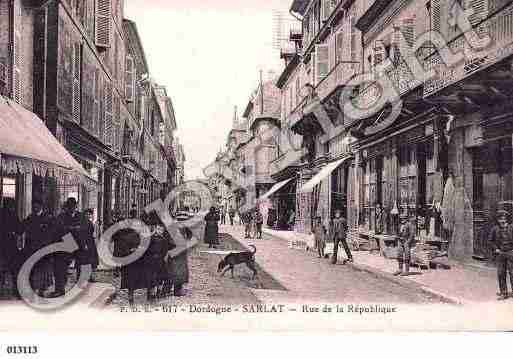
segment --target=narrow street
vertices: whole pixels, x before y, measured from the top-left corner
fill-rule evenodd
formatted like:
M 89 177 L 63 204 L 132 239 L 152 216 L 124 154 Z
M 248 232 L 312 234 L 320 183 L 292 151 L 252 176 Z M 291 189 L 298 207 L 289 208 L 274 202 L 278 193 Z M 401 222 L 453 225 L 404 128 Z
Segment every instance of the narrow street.
M 336 302 L 349 303 L 355 301 L 362 303 L 409 303 L 413 304 L 432 303 L 438 303 L 438 300 L 430 297 L 425 293 L 419 290 L 414 290 L 383 279 L 378 278 L 368 273 L 359 271 L 341 264 L 333 265 L 326 259 L 319 259 L 315 253 L 292 249 L 288 248 L 287 242 L 264 234 L 264 238 L 255 240 L 244 239 L 242 227 L 221 226 L 220 232 L 228 233 L 239 240 L 243 245 L 253 244 L 257 247 L 256 260 L 259 265 L 287 290 L 283 291 L 260 289 L 252 290 L 261 302 L 306 303 L 311 302 L 332 303 Z
M 191 251 L 189 259 L 191 280 L 187 287 L 187 296 L 179 298 L 173 297 L 165 298 L 158 301 L 158 305 L 237 305 L 263 303 L 297 304 L 310 303 L 398 303 L 409 304 L 440 303 L 437 299 L 430 296 L 424 292 L 400 285 L 341 264 L 331 265 L 327 259 L 320 259 L 312 252 L 290 249 L 285 241 L 264 234 L 264 239 L 253 240 L 243 239 L 243 227 L 220 226 L 220 245 L 216 250 L 211 250 L 203 243 Z M 241 251 L 250 244 L 254 244 L 257 248 L 256 258 L 259 274 L 257 279 L 251 280 L 251 271 L 244 265 L 236 266 L 235 275 L 233 280 L 228 272 L 223 278 L 217 272 L 217 264 L 229 251 Z M 126 291 L 119 291 L 117 296 L 113 300 L 110 307 L 117 310 L 128 305 L 128 297 Z M 146 302 L 144 289 L 136 292 L 136 303 L 142 305 Z M 115 288 L 119 288 L 119 276 L 113 280 Z

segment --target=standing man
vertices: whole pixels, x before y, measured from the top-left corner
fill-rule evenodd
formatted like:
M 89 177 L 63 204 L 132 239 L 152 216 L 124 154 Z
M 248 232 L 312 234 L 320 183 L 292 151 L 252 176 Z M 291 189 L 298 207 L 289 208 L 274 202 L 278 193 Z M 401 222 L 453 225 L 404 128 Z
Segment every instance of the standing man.
M 80 237 L 81 221 L 81 216 L 77 209 L 77 200 L 74 198 L 69 198 L 64 205 L 62 213 L 57 217 L 55 227 L 55 232 L 53 240 L 58 243 L 63 241 L 63 237 L 70 233 L 77 242 L 77 244 Z M 68 269 L 72 256 L 67 253 L 56 253 L 54 256 L 54 267 L 55 291 L 52 295 L 52 297 L 60 297 L 65 295 L 65 287 L 67 283 Z
M 220 213 L 221 219 L 221 224 L 224 225 L 226 224 L 226 210 L 224 206 L 221 209 Z
M 235 210 L 231 205 L 229 211 L 230 225 L 233 226 L 234 224 Z
M 264 220 L 263 221 L 263 216 L 259 208 L 256 209 L 255 218 L 256 230 L 257 234 L 256 235 L 258 239 L 262 239 L 262 228 Z
M 347 259 L 344 263 L 344 265 L 346 261 L 353 262 L 353 258 L 349 247 L 347 241 L 347 224 L 346 220 L 342 216 L 341 210 L 336 210 L 335 217 L 332 221 L 330 228 L 331 232 L 331 237 L 334 242 L 334 251 L 331 263 L 336 265 L 338 258 L 338 249 L 341 242 L 346 253 Z
M 52 218 L 45 213 L 42 201 L 34 199 L 32 213 L 22 224 L 23 232 L 25 238 L 24 243 L 25 243 L 23 253 L 24 260 L 27 260 L 39 250 L 51 244 L 52 240 L 50 229 L 52 225 Z M 44 293 L 52 284 L 53 265 L 52 267 L 51 257 L 47 256 L 38 261 L 34 266 L 30 275 L 30 283 L 33 290 L 42 298 Z
M 498 300 L 504 300 L 508 298 L 507 275 L 508 271 L 512 290 L 513 290 L 513 227 L 508 223 L 509 213 L 503 210 L 497 211 L 497 220 L 498 224 L 493 227 L 489 239 L 496 255 L 498 281 L 499 287 Z
M 416 219 L 412 218 L 408 221 L 407 215 L 401 215 L 401 224 L 399 229 L 398 248 L 398 271 L 393 274 L 396 276 L 407 276 L 411 273 L 409 273 L 411 254 L 411 248 L 414 242 L 416 233 L 415 220 Z

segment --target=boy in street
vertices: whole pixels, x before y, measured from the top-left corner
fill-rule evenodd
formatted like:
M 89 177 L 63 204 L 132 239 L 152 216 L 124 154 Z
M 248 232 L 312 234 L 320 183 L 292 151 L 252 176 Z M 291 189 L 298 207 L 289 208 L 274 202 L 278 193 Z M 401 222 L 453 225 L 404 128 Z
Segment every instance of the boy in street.
M 410 268 L 411 250 L 412 244 L 414 243 L 416 230 L 415 225 L 415 220 L 413 217 L 409 222 L 407 216 L 403 215 L 401 218 L 401 223 L 399 231 L 398 244 L 398 264 L 399 268 L 394 274 L 394 276 L 407 276 L 410 274 L 409 269 Z
M 342 216 L 340 209 L 335 212 L 335 217 L 332 221 L 330 228 L 331 233 L 331 237 L 334 243 L 334 251 L 331 263 L 336 265 L 338 258 L 338 249 L 341 242 L 347 255 L 347 260 L 343 263 L 349 262 L 353 262 L 353 258 L 349 247 L 347 241 L 347 224 L 346 220 Z
M 230 225 L 233 226 L 234 224 L 235 211 L 233 207 L 230 207 L 229 211 Z
M 256 210 L 254 221 L 255 219 L 256 230 L 257 234 L 256 235 L 258 239 L 262 239 L 262 232 L 263 220 L 263 216 L 259 209 Z
M 507 275 L 508 271 L 512 290 L 513 290 L 513 227 L 508 223 L 509 213 L 506 211 L 500 209 L 497 213 L 497 225 L 494 226 L 490 234 L 489 239 L 496 255 L 498 281 L 499 287 L 498 300 L 504 300 L 508 298 Z
M 322 223 L 322 219 L 321 217 L 317 217 L 317 219 L 313 229 L 313 233 L 317 250 L 318 252 L 319 258 L 323 258 L 325 257 L 326 235 L 326 231 Z

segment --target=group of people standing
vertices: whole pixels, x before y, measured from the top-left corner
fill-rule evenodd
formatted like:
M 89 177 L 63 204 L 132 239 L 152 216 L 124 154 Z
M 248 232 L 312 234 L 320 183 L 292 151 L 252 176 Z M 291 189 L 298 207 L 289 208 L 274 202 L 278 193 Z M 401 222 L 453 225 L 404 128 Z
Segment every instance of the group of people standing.
M 330 223 L 329 230 L 323 225 L 321 217 L 317 217 L 312 230 L 312 234 L 314 235 L 315 242 L 315 246 L 318 252 L 319 258 L 326 258 L 325 252 L 326 242 L 329 240 L 333 241 L 334 247 L 331 263 L 335 265 L 338 261 L 338 251 L 341 244 L 345 251 L 347 257 L 347 261 L 353 262 L 353 257 L 347 241 L 347 236 L 348 228 L 346 220 L 342 216 L 342 211 L 337 210 L 334 217 Z
M 5 286 L 9 275 L 12 281 L 11 288 L 15 295 L 19 297 L 17 282 L 18 275 L 25 262 L 40 250 L 52 244 L 62 242 L 66 234 L 71 234 L 80 249 L 72 253 L 54 253 L 44 257 L 36 263 L 30 275 L 30 283 L 33 290 L 41 297 L 59 297 L 64 296 L 68 279 L 68 269 L 74 260 L 78 278 L 80 274 L 80 266 L 85 265 L 91 265 L 94 272 L 97 268 L 99 261 L 94 233 L 93 210 L 87 210 L 80 214 L 77 209 L 78 205 L 75 198 L 69 198 L 65 203 L 60 214 L 55 217 L 51 215 L 40 200 L 34 200 L 32 206 L 32 212 L 24 221 L 20 222 L 14 210 L 13 203 L 7 203 L 2 210 L 0 222 L 0 236 L 2 251 L 0 255 L 0 285 Z M 47 293 L 53 285 L 53 292 Z
M 113 237 L 115 256 L 121 258 L 129 256 L 142 247 L 144 238 L 149 239 L 149 244 L 146 250 L 139 259 L 121 267 L 121 279 L 120 290 L 127 289 L 129 305 L 134 305 L 135 299 L 135 291 L 139 289 L 146 290 L 147 301 L 151 303 L 158 299 L 172 295 L 177 296 L 186 296 L 184 286 L 189 280 L 188 254 L 186 250 L 176 255 L 171 255 L 170 251 L 178 247 L 156 213 L 144 214 L 138 219 L 136 209 L 133 208 L 130 212 L 128 221 L 133 221 L 129 227 L 117 231 Z M 124 219 L 118 218 L 119 222 Z

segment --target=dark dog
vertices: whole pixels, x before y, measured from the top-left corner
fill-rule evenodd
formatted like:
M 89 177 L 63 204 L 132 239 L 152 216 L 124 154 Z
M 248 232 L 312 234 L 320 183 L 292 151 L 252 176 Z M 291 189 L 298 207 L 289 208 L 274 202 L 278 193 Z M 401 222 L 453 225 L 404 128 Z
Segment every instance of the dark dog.
M 257 271 L 255 265 L 255 258 L 256 248 L 253 244 L 249 246 L 253 248 L 253 252 L 247 251 L 235 253 L 230 253 L 219 263 L 218 268 L 218 273 L 222 273 L 222 277 L 230 269 L 232 278 L 234 277 L 234 266 L 245 263 L 248 268 L 253 271 L 253 280 L 257 274 Z

